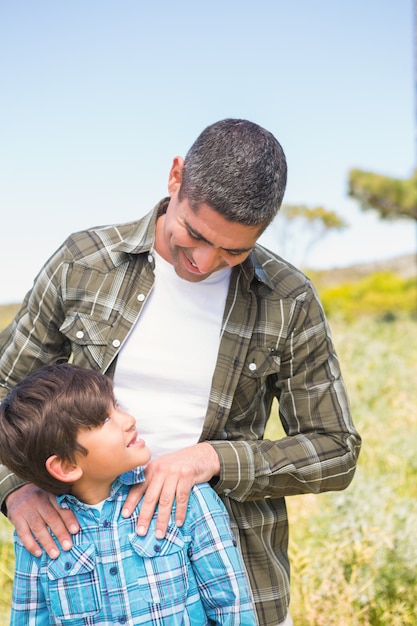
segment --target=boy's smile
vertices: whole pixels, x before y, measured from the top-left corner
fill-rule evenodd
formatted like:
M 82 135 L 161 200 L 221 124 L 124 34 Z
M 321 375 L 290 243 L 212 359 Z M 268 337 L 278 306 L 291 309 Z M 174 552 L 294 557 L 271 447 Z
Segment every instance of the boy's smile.
M 87 455 L 76 453 L 76 464 L 82 471 L 84 475 L 73 485 L 73 493 L 80 499 L 92 505 L 108 497 L 111 485 L 117 476 L 137 467 L 144 465 L 150 460 L 151 452 L 146 446 L 145 441 L 139 436 L 134 418 L 117 405 L 111 407 L 107 417 L 101 426 L 80 430 L 77 436 L 78 443 L 88 450 Z

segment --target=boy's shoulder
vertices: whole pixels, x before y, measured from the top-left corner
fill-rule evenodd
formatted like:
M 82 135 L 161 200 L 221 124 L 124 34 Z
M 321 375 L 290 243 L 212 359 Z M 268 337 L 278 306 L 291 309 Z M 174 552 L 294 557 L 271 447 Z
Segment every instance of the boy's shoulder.
M 220 513 L 222 515 L 228 515 L 224 504 L 218 495 L 208 483 L 200 483 L 193 486 L 192 491 L 191 489 L 187 512 L 187 516 L 191 516 L 193 512 L 213 517 Z

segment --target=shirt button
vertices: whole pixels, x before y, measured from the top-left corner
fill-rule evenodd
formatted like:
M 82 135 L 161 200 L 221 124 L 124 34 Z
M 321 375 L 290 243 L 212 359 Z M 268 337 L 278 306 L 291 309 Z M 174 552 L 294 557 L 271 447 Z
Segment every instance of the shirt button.
M 76 336 L 79 340 L 80 339 L 84 337 L 84 332 L 80 330 L 76 332 Z
M 153 258 L 152 254 L 149 254 L 147 258 L 149 263 L 152 263 L 153 262 Z
M 162 547 L 160 545 L 156 544 L 154 546 L 154 551 L 158 553 L 159 552 L 161 551 Z
M 105 528 L 109 528 L 111 526 L 111 522 L 109 520 L 105 520 L 103 523 L 103 525 Z
M 127 617 L 123 616 L 121 616 L 118 618 L 118 622 L 121 624 L 125 624 L 127 621 Z
M 257 368 L 256 363 L 253 362 L 248 365 L 250 366 L 248 366 L 250 371 L 255 371 Z
M 137 297 L 137 299 L 139 302 L 143 302 L 145 299 L 145 295 L 141 293 L 141 295 L 140 293 Z
M 65 562 L 65 566 L 64 566 L 67 571 L 71 569 L 71 563 L 69 562 Z
M 120 345 L 120 341 L 116 339 L 112 342 L 113 347 L 118 348 Z
M 117 567 L 113 566 L 114 567 L 111 567 L 109 571 L 112 576 L 116 575 L 118 570 L 117 571 Z

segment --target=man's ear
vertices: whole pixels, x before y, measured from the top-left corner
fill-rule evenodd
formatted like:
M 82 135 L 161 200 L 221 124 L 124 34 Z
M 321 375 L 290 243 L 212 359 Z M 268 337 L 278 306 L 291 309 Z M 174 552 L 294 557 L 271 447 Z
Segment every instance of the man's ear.
M 168 187 L 169 194 L 171 197 L 174 193 L 179 191 L 181 185 L 182 179 L 182 175 L 184 163 L 184 159 L 179 156 L 174 157 L 172 166 L 169 174 Z
M 82 468 L 77 465 L 62 459 L 56 455 L 49 456 L 45 463 L 46 468 L 53 477 L 62 482 L 74 483 L 76 481 L 80 479 L 83 474 Z

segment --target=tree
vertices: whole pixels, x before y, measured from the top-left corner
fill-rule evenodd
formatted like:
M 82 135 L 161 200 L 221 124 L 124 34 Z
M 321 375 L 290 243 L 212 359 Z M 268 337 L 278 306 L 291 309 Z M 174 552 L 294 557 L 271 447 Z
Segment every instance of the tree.
M 305 205 L 296 205 L 284 204 L 269 228 L 269 233 L 277 244 L 274 249 L 278 248 L 279 254 L 297 265 L 305 266 L 308 255 L 312 248 L 331 231 L 344 229 L 349 225 L 334 212 L 321 206 L 315 207 L 309 207 Z
M 410 179 L 396 179 L 369 172 L 354 169 L 349 172 L 349 195 L 359 201 L 363 209 L 367 209 L 372 208 L 377 210 L 383 219 L 397 219 L 402 218 L 413 219 L 417 228 L 417 169 Z
M 370 172 L 357 169 L 352 169 L 349 174 L 349 195 L 359 201 L 360 205 L 364 210 L 372 208 L 377 210 L 381 217 L 385 219 L 396 219 L 402 217 L 410 218 L 417 221 L 417 169 L 410 179 L 397 179 Z

